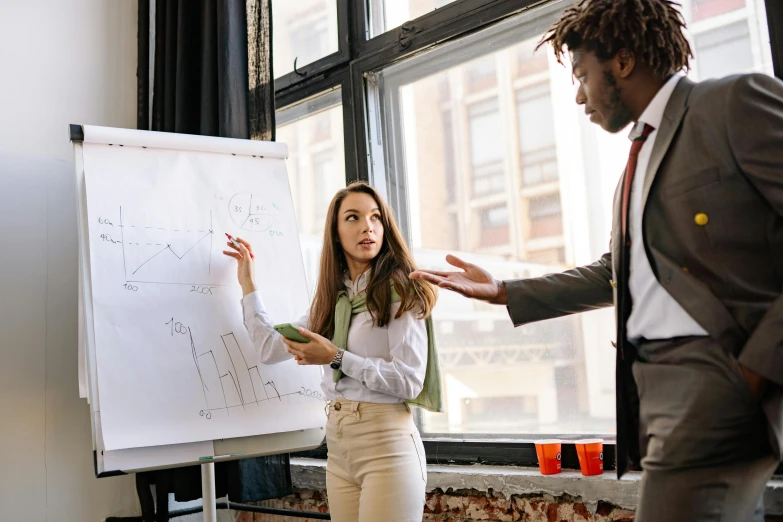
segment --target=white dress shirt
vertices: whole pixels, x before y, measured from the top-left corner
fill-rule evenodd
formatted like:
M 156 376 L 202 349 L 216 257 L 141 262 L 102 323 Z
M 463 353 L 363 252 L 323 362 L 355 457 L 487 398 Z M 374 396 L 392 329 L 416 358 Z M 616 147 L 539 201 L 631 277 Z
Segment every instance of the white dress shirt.
M 327 400 L 334 400 L 341 397 L 350 400 L 375 403 L 400 403 L 418 396 L 422 390 L 426 370 L 428 347 L 428 339 L 425 320 L 420 319 L 411 311 L 405 313 L 399 318 L 394 317 L 401 303 L 392 303 L 389 323 L 383 327 L 374 327 L 369 310 L 352 316 L 348 335 L 347 346 L 342 362 L 343 378 L 335 384 L 332 369 L 324 364 L 321 388 Z M 274 364 L 294 357 L 287 351 L 281 335 L 273 329 L 274 323 L 265 312 L 260 294 L 253 292 L 244 297 L 242 301 L 245 325 L 254 344 L 260 364 Z M 350 299 L 365 290 L 368 276 L 366 271 L 353 282 L 347 276 L 344 282 Z M 307 328 L 310 311 L 293 324 L 298 327 Z
M 682 336 L 708 335 L 706 331 L 697 323 L 662 286 L 655 277 L 644 247 L 642 224 L 643 211 L 642 202 L 644 181 L 648 166 L 658 130 L 661 125 L 666 106 L 678 82 L 685 76 L 681 73 L 677 73 L 670 78 L 658 92 L 642 114 L 631 133 L 631 139 L 641 134 L 645 124 L 651 125 L 655 130 L 648 136 L 639 153 L 630 195 L 629 222 L 629 233 L 631 238 L 629 287 L 632 300 L 632 310 L 627 323 L 627 336 L 633 342 L 642 338 L 650 340 L 665 339 Z

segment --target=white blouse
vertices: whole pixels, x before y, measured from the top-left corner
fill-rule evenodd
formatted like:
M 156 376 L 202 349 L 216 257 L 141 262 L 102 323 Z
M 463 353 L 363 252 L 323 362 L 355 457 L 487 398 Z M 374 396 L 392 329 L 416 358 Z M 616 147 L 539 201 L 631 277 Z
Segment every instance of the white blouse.
M 330 365 L 323 365 L 322 390 L 328 401 L 339 398 L 372 403 L 400 403 L 418 396 L 422 389 L 426 370 L 428 346 L 426 323 L 410 311 L 395 319 L 400 303 L 392 303 L 390 323 L 383 327 L 374 327 L 369 310 L 352 316 L 348 337 L 347 346 L 342 363 L 342 369 L 345 375 L 339 382 L 334 383 Z M 287 351 L 281 335 L 273 329 L 274 323 L 265 312 L 260 294 L 254 291 L 242 299 L 244 322 L 258 354 L 259 362 L 265 364 L 275 364 L 294 357 Z M 344 283 L 350 299 L 366 289 L 368 275 L 364 272 L 354 283 L 346 276 Z M 292 325 L 307 328 L 309 311 Z

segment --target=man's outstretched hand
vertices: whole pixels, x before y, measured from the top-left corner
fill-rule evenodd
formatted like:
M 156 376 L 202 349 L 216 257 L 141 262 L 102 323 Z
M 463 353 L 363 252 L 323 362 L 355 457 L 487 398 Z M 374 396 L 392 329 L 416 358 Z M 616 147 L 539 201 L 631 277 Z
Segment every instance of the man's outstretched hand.
M 490 273 L 478 266 L 464 261 L 452 255 L 446 255 L 446 261 L 453 266 L 463 270 L 458 272 L 449 272 L 429 270 L 416 270 L 409 275 L 410 279 L 421 279 L 445 289 L 454 291 L 466 297 L 473 298 L 495 304 L 507 305 L 507 296 L 503 282 L 495 279 Z

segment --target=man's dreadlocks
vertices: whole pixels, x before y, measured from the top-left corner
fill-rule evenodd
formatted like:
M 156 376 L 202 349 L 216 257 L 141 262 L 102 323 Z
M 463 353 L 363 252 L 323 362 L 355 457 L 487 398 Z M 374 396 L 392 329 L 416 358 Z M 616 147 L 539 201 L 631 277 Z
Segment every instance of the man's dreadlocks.
M 689 60 L 693 55 L 689 44 L 682 31 L 685 27 L 684 19 L 672 0 L 582 0 L 566 9 L 563 15 L 550 29 L 538 45 L 551 44 L 555 51 L 558 60 L 562 65 L 566 47 L 571 51 L 579 49 L 595 52 L 598 59 L 607 60 L 613 57 L 623 48 L 635 53 L 636 59 L 645 63 L 662 79 L 689 66 Z

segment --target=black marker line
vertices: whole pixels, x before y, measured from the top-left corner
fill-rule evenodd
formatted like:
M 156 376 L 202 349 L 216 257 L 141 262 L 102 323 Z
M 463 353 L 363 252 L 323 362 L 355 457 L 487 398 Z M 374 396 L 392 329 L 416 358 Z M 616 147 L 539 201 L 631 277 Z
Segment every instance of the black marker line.
M 168 245 L 166 247 L 158 252 L 139 266 L 132 274 L 135 274 L 140 268 L 163 252 L 170 249 Z
M 232 366 L 234 369 L 234 373 L 237 377 L 236 378 L 238 382 L 238 374 L 234 361 L 229 349 L 225 341 L 224 336 L 221 335 L 221 339 L 231 362 Z M 242 389 L 238 389 L 239 396 L 241 401 L 244 405 L 244 399 Z M 236 381 L 235 384 L 236 386 Z

